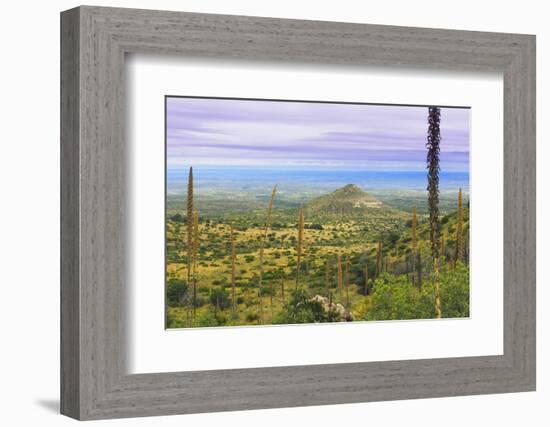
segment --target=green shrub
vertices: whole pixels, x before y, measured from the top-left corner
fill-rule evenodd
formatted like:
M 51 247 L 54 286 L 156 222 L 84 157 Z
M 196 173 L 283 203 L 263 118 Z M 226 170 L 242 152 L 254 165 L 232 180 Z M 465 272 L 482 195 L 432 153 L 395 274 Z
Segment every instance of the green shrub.
M 222 288 L 215 288 L 210 292 L 209 301 L 212 306 L 217 307 L 223 311 L 231 306 L 231 302 L 229 293 L 226 289 Z
M 396 276 L 384 273 L 378 278 L 374 282 L 370 309 L 367 314 L 367 320 L 394 320 L 417 319 L 430 319 L 435 317 L 434 306 L 435 292 L 431 280 L 425 280 L 420 291 L 404 275 Z M 448 318 L 469 316 L 469 275 L 468 268 L 459 262 L 455 269 L 444 271 L 440 274 L 442 317 Z
M 188 288 L 187 284 L 183 281 L 177 280 L 170 280 L 167 284 L 166 294 L 167 298 L 167 302 L 169 306 L 175 306 L 182 305 L 184 302 L 188 293 Z
M 290 299 L 286 304 L 282 312 L 275 318 L 273 323 L 284 324 L 311 323 L 331 322 L 337 320 L 337 315 L 335 311 L 326 312 L 320 302 L 316 301 L 310 301 L 310 297 L 306 291 L 302 289 L 297 289 L 299 290 L 292 291 Z

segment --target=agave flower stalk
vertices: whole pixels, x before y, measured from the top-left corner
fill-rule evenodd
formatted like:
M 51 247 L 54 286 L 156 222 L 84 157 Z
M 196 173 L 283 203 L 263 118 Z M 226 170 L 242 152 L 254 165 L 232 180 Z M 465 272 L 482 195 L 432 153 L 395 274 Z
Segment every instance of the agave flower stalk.
M 433 265 L 435 296 L 435 318 L 441 318 L 440 284 L 439 279 L 440 224 L 439 215 L 439 178 L 440 164 L 439 160 L 441 136 L 440 129 L 441 112 L 439 107 L 429 107 L 428 112 L 428 131 L 426 149 L 427 147 L 428 191 L 429 221 L 430 223 L 430 239 Z
M 197 264 L 199 247 L 200 243 L 199 230 L 199 212 L 195 210 L 193 213 L 193 240 L 192 261 L 193 259 L 192 268 L 193 296 L 193 305 L 195 311 L 195 307 L 197 299 Z
M 234 317 L 236 313 L 236 251 L 235 236 L 234 231 L 232 225 L 230 225 L 231 252 L 231 277 L 232 299 L 232 313 Z
M 464 251 L 463 228 L 463 215 L 462 194 L 462 190 L 460 187 L 458 195 L 458 207 L 457 214 L 456 235 L 455 260 L 455 265 L 459 261 L 464 261 Z
M 186 217 L 187 235 L 187 283 L 189 287 L 191 284 L 191 280 L 193 257 L 193 211 L 194 213 L 193 204 L 193 169 L 194 168 L 190 167 L 188 175 L 187 196 L 187 213 Z
M 376 275 L 377 277 L 381 274 L 382 270 L 382 242 L 380 241 L 379 240 L 378 244 L 376 256 Z
M 303 245 L 304 241 L 304 215 L 303 208 L 300 208 L 299 212 L 297 228 L 298 237 L 297 240 L 297 247 L 296 251 L 297 253 L 297 257 L 296 278 L 295 289 L 297 289 L 299 284 L 299 279 L 301 267 L 301 262 Z
M 264 262 L 264 250 L 267 240 L 271 219 L 274 200 L 277 190 L 277 186 L 275 185 L 272 190 L 270 198 L 267 209 L 266 220 L 264 226 L 260 243 L 259 260 L 259 280 L 258 285 L 260 292 L 263 284 Z M 273 306 L 272 302 L 273 292 L 273 286 L 274 285 L 270 284 L 271 313 L 272 318 L 273 316 Z
M 338 254 L 337 257 L 337 276 L 338 288 L 340 300 L 342 299 L 343 278 L 342 263 L 340 254 Z

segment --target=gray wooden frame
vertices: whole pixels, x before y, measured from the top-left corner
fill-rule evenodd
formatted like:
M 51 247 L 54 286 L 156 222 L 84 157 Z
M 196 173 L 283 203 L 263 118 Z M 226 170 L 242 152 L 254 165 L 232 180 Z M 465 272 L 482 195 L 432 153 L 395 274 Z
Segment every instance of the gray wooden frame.
M 83 6 L 61 13 L 61 413 L 79 419 L 93 419 L 300 406 L 489 393 L 528 391 L 535 389 L 535 36 L 506 34 L 217 15 Z M 238 58 L 325 64 L 409 66 L 456 70 L 487 70 L 503 72 L 504 80 L 504 355 L 494 356 L 187 372 L 127 375 L 125 368 L 125 284 L 126 272 L 124 90 L 124 57 L 127 52 L 179 54 L 190 57 Z

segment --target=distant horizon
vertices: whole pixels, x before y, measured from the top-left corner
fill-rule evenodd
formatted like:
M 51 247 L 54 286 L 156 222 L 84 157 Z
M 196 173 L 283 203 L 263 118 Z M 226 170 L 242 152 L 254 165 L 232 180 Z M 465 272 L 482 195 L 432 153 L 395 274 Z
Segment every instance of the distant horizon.
M 348 169 L 311 169 L 297 167 L 284 169 L 252 167 L 193 167 L 194 184 L 201 189 L 238 189 L 252 191 L 256 189 L 268 191 L 276 184 L 280 190 L 299 192 L 314 190 L 319 191 L 331 188 L 335 189 L 348 184 L 354 184 L 369 191 L 386 189 L 395 190 L 425 190 L 427 182 L 427 171 L 369 171 L 361 169 L 354 170 Z M 469 173 L 460 171 L 441 171 L 439 189 L 443 191 L 461 188 L 467 192 L 469 187 Z M 173 167 L 166 170 L 167 190 L 171 194 L 186 192 L 188 167 Z
M 255 168 L 270 169 L 347 170 L 411 172 L 425 170 L 427 123 L 428 108 L 419 106 L 285 101 L 179 97 L 166 97 L 167 168 L 201 167 L 206 168 Z M 470 108 L 441 107 L 441 145 L 440 162 L 442 171 L 469 172 Z
M 330 167 L 318 166 L 288 165 L 230 165 L 217 165 L 199 164 L 193 165 L 185 164 L 179 165 L 167 164 L 167 170 L 179 170 L 188 172 L 190 167 L 192 167 L 194 171 L 199 169 L 204 170 L 234 169 L 265 170 L 279 171 L 290 170 L 317 171 L 335 172 L 340 171 L 374 173 L 414 173 L 427 172 L 427 169 L 395 169 L 391 170 L 370 168 L 370 169 L 360 167 L 352 168 L 343 166 L 339 167 L 334 166 Z M 452 174 L 469 174 L 469 170 L 447 170 L 441 172 Z

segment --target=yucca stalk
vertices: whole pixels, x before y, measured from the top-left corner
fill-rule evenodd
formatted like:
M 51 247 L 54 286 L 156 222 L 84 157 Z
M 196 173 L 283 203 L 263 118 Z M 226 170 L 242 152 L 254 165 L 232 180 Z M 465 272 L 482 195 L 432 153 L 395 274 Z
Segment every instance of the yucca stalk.
M 433 266 L 435 294 L 435 318 L 441 318 L 441 307 L 440 294 L 439 271 L 440 230 L 439 215 L 439 176 L 440 166 L 439 161 L 441 134 L 440 133 L 440 126 L 441 112 L 439 107 L 429 107 L 428 116 L 428 131 L 426 149 L 427 147 L 428 191 L 429 219 L 430 225 L 430 238 Z
M 274 313 L 274 309 L 273 300 L 274 294 L 273 281 L 270 281 L 270 310 L 271 322 L 273 322 Z
M 350 263 L 349 256 L 346 256 L 345 265 L 345 271 L 344 275 L 345 279 L 345 283 L 346 301 L 346 307 L 349 308 L 350 301 L 349 296 L 349 273 Z
M 257 292 L 258 300 L 258 309 L 259 313 L 258 318 L 258 323 L 261 324 L 263 323 L 263 310 L 261 293 L 261 289 L 259 287 Z
M 460 187 L 458 195 L 458 209 L 457 214 L 456 235 L 455 260 L 455 266 L 458 261 L 464 261 L 464 251 L 463 228 L 463 218 L 462 195 L 462 190 Z
M 232 299 L 232 311 L 233 317 L 236 313 L 236 248 L 234 231 L 232 225 L 230 225 L 231 250 L 231 277 Z
M 337 256 L 337 278 L 338 288 L 340 300 L 342 300 L 343 277 L 342 266 L 341 256 L 339 253 Z
M 417 224 L 417 214 L 416 205 L 413 204 L 412 209 L 412 213 L 411 234 L 411 248 L 414 256 L 416 254 L 417 246 L 417 236 L 416 232 Z
M 271 196 L 268 205 L 266 216 L 266 220 L 264 226 L 260 243 L 259 260 L 259 288 L 261 288 L 263 283 L 264 255 L 264 250 L 270 225 L 274 199 L 276 194 L 276 190 L 277 186 L 275 185 L 272 190 Z
M 364 293 L 366 297 L 369 293 L 368 283 L 369 279 L 368 264 L 367 259 L 365 259 L 365 263 L 364 278 L 365 279 L 364 292 Z
M 330 265 L 328 257 L 325 261 L 325 282 L 326 294 L 328 295 L 330 287 Z
M 365 314 L 367 313 L 368 309 L 368 305 L 369 285 L 368 286 L 369 279 L 368 264 L 367 259 L 365 259 L 364 280 L 365 278 L 364 291 L 364 300 Z
M 263 284 L 264 262 L 264 250 L 267 240 L 271 219 L 273 204 L 276 193 L 277 186 L 275 185 L 272 190 L 271 196 L 267 208 L 266 219 L 263 230 L 260 242 L 259 261 L 259 281 L 258 283 L 259 291 L 260 293 Z M 273 286 L 271 282 L 270 287 L 271 313 L 272 318 L 273 316 L 273 305 L 272 301 L 273 295 Z M 260 319 L 263 314 L 260 307 Z
M 417 224 L 417 217 L 416 206 L 417 205 L 413 204 L 412 209 L 411 235 L 411 246 L 412 268 L 412 273 L 414 278 L 415 270 L 415 264 L 417 248 L 417 230 L 416 232 Z
M 439 274 L 439 270 L 438 259 L 434 259 L 433 263 L 434 275 L 435 298 L 435 315 L 437 319 L 440 319 L 442 315 L 441 308 L 441 298 L 440 291 Z
M 282 304 L 284 307 L 285 301 L 285 291 L 284 280 L 284 276 L 282 276 L 281 279 L 281 285 L 280 283 L 281 289 L 281 298 Z
M 415 260 L 416 264 L 417 280 L 417 285 L 419 290 L 421 289 L 422 285 L 422 260 L 421 253 L 419 250 L 417 253 L 417 259 Z
M 192 255 L 193 261 L 192 270 L 193 292 L 193 299 L 194 311 L 197 298 L 197 264 L 199 247 L 200 243 L 199 230 L 199 213 L 196 209 L 193 213 L 193 251 Z
M 306 282 L 309 280 L 310 266 L 309 252 L 309 248 L 306 241 L 305 243 L 304 241 L 303 248 L 303 261 L 305 269 Z
M 382 243 L 380 240 L 378 243 L 376 257 L 376 277 L 377 277 L 381 274 L 382 270 Z
M 191 284 L 191 275 L 193 256 L 192 258 L 193 250 L 193 185 L 193 170 L 190 166 L 188 177 L 187 194 L 187 213 L 186 217 L 187 233 L 187 283 L 189 287 Z
M 297 256 L 296 279 L 295 285 L 295 289 L 297 289 L 299 284 L 299 279 L 301 267 L 302 250 L 303 246 L 304 234 L 304 215 L 303 208 L 300 208 L 299 212 L 297 228 L 297 235 L 298 233 L 297 242 L 297 250 L 296 248 Z

